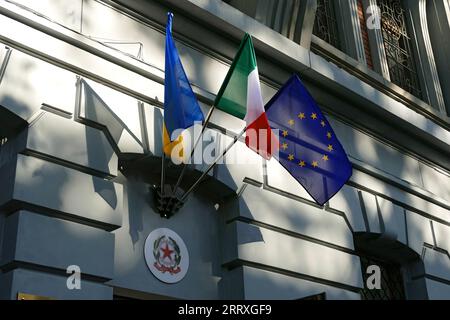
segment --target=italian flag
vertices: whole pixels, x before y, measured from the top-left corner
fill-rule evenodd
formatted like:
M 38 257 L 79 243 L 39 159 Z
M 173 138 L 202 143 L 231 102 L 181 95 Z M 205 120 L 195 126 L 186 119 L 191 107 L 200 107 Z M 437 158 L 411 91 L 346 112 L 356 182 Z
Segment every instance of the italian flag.
M 246 145 L 266 159 L 269 160 L 274 152 L 278 151 L 278 142 L 270 127 L 264 108 L 261 92 L 259 77 L 255 52 L 250 34 L 246 34 L 235 57 L 228 73 L 220 89 L 215 101 L 214 106 L 223 111 L 242 119 L 246 120 Z

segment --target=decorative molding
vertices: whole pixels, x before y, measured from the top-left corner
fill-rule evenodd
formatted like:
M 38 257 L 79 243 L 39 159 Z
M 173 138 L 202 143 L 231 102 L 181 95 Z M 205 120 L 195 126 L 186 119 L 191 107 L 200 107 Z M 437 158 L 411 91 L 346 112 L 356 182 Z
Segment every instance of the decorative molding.
M 418 61 L 421 67 L 423 76 L 422 83 L 427 92 L 430 104 L 445 114 L 445 105 L 443 95 L 437 70 L 429 33 L 426 8 L 426 0 L 415 0 L 413 1 L 404 1 L 406 8 L 409 13 L 410 22 L 411 26 L 415 32 L 416 46 L 417 46 L 416 50 L 420 61 Z
M 450 115 L 450 75 L 448 71 L 450 68 L 450 62 L 448 58 L 450 55 L 450 43 L 442 40 L 446 35 L 450 34 L 450 2 L 438 0 L 431 0 L 426 2 L 427 8 L 427 14 L 429 33 L 428 32 L 431 42 L 435 60 L 438 71 L 442 93 L 444 97 L 444 102 L 446 105 L 446 109 L 447 115 Z
M 450 1 L 448 0 L 447 1 L 443 1 L 443 3 L 445 10 L 445 15 L 446 13 L 448 23 L 450 24 Z
M 0 59 L 1 57 L 0 66 L 0 85 L 3 78 L 9 61 L 12 51 L 13 50 L 8 47 L 5 47 L 4 50 L 5 51 L 4 53 L 0 51 Z
M 360 62 L 364 65 L 366 65 L 366 60 L 364 47 L 359 18 L 357 8 L 357 0 L 340 0 L 338 5 L 339 9 L 339 14 L 343 23 L 343 35 L 345 39 L 345 52 Z
M 380 28 L 372 28 L 368 30 L 369 40 L 370 44 L 371 52 L 375 70 L 377 70 L 386 80 L 390 81 L 389 69 L 386 56 L 383 39 L 382 32 Z M 376 0 L 363 0 L 363 4 L 364 10 L 370 9 L 370 15 L 376 19 L 380 19 L 379 12 L 376 8 L 378 8 Z
M 289 27 L 288 38 L 290 39 L 294 39 L 296 32 L 300 15 L 301 4 L 303 4 L 299 1 L 295 1 L 295 2 L 292 9 L 293 15 L 292 15 Z M 301 25 L 300 28 L 302 27 Z
M 307 0 L 305 1 L 301 1 L 300 5 L 299 18 L 297 21 L 295 29 L 296 31 L 293 39 L 303 47 L 309 49 L 311 45 L 311 42 L 314 24 L 317 7 L 317 0 Z
M 225 2 L 236 9 L 259 22 L 308 49 L 310 47 L 317 5 L 317 0 L 270 0 L 264 1 L 250 0 L 246 1 L 233 0 Z

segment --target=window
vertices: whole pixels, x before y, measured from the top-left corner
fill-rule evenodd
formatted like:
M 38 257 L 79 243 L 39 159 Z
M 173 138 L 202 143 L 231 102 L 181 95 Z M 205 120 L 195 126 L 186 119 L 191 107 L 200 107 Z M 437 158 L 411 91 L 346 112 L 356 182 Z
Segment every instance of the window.
M 326 293 L 324 292 L 319 294 L 318 294 L 302 298 L 303 299 L 298 299 L 300 300 L 304 300 L 319 301 L 326 300 Z
M 415 65 L 414 55 L 411 46 L 411 40 L 408 34 L 407 25 L 405 17 L 405 13 L 400 0 L 378 0 L 377 2 L 380 9 L 381 17 L 381 26 L 384 45 L 390 77 L 391 81 L 417 97 L 422 98 L 422 94 Z
M 341 50 L 339 35 L 338 30 L 338 24 L 336 14 L 336 1 L 332 0 L 317 0 L 317 8 L 315 21 L 314 23 L 313 34 L 330 44 L 336 48 Z
M 400 265 L 384 261 L 368 255 L 360 255 L 364 285 L 367 283 L 367 278 L 371 276 L 367 272 L 367 268 L 372 265 L 380 266 L 381 276 L 381 290 L 373 289 L 368 289 L 365 285 L 361 292 L 361 296 L 363 300 L 404 300 L 406 299 L 402 274 Z
M 244 1 L 240 0 L 225 0 L 225 2 L 258 21 L 288 38 L 292 40 L 295 38 L 297 32 L 300 12 L 301 0 L 248 0 Z
M 373 70 L 374 66 L 372 56 L 370 45 L 369 35 L 366 20 L 367 22 L 367 17 L 365 13 L 365 9 L 362 0 L 357 0 L 357 10 L 359 21 L 361 32 L 362 40 L 364 48 L 364 53 L 366 61 L 368 67 Z

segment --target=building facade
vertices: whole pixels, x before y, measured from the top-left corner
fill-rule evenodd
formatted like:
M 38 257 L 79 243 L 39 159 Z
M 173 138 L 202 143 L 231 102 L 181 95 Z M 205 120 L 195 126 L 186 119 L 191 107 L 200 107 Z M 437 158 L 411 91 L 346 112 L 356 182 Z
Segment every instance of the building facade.
M 446 0 L 251 0 L 247 1 L 191 0 L 1 0 L 0 11 L 0 299 L 14 299 L 28 295 L 62 299 L 162 299 L 450 299 L 450 2 Z M 323 207 L 318 207 L 307 193 L 276 160 L 265 161 L 239 141 L 226 157 L 238 157 L 244 164 L 220 163 L 179 211 L 169 219 L 159 217 L 154 193 L 160 184 L 164 90 L 164 42 L 167 11 L 174 12 L 173 33 L 184 67 L 205 114 L 212 104 L 245 32 L 252 35 L 256 52 L 264 101 L 268 101 L 291 75 L 297 72 L 328 118 L 353 164 L 353 175 L 345 187 Z M 157 279 L 150 271 L 143 254 L 147 236 L 157 228 L 170 228 L 182 238 L 189 253 L 189 268 L 183 280 L 169 285 Z M 206 134 L 221 151 L 245 125 L 243 121 L 216 109 Z M 206 166 L 190 166 L 181 186 L 186 191 Z M 180 174 L 180 166 L 166 163 L 166 182 L 173 185 Z M 81 288 L 69 288 L 70 269 L 81 271 Z M 380 269 L 381 288 L 369 288 L 374 265 Z

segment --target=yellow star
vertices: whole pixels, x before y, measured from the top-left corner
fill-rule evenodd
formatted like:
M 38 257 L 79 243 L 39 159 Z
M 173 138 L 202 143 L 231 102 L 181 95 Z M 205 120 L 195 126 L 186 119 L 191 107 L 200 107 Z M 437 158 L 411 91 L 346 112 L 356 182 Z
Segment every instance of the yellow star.
M 323 127 L 327 126 L 326 125 L 325 121 L 321 121 L 322 128 Z
M 327 138 L 330 139 L 332 138 L 332 136 L 331 132 L 327 132 Z
M 311 118 L 314 120 L 318 119 L 317 118 L 317 114 L 316 113 L 312 113 Z
M 286 137 L 288 136 L 288 130 L 284 130 L 282 134 L 285 138 Z
M 287 143 L 283 143 L 282 145 L 282 149 L 285 150 L 288 148 L 288 144 Z
M 298 118 L 302 120 L 306 118 L 305 113 L 299 113 Z
M 305 167 L 306 165 L 305 160 L 304 162 L 303 160 L 299 162 L 299 166 L 301 167 Z
M 294 159 L 294 155 L 290 154 L 288 157 L 289 162 L 290 161 L 293 161 Z
M 328 147 L 328 149 L 330 152 L 334 150 L 333 145 L 330 144 Z
M 313 161 L 312 164 L 313 167 L 316 168 L 319 166 L 318 161 Z
M 292 119 L 290 119 L 288 123 L 289 123 L 290 126 L 293 126 L 295 123 L 296 122 Z
M 329 159 L 328 155 L 324 155 L 322 158 L 322 160 L 327 161 L 329 161 Z

